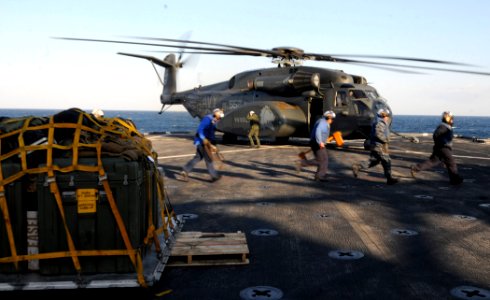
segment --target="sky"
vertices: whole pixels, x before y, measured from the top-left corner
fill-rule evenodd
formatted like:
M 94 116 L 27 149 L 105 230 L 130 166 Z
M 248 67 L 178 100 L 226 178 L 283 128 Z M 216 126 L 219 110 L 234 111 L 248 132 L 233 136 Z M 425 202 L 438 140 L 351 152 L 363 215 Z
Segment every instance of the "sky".
M 467 63 L 475 66 L 468 69 L 490 73 L 490 1 L 482 0 L 396 0 L 306 1 L 228 1 L 145 0 L 137 1 L 86 0 L 82 1 L 36 0 L 0 0 L 0 108 L 35 108 L 66 109 L 72 107 L 87 109 L 98 108 L 109 110 L 159 110 L 162 86 L 150 62 L 116 54 L 121 51 L 164 58 L 159 48 L 131 45 L 79 42 L 55 39 L 51 37 L 65 37 L 126 40 L 130 36 L 159 37 L 180 39 L 187 37 L 191 40 L 267 49 L 282 46 L 298 47 L 308 52 L 328 54 L 368 54 L 428 58 Z M 407 74 L 349 64 L 308 61 L 304 65 L 337 69 L 365 77 L 389 103 L 395 115 L 437 115 L 448 109 L 456 115 L 475 116 L 490 116 L 490 77 L 449 72 L 427 71 L 422 74 Z M 273 67 L 268 58 L 206 55 L 187 56 L 188 64 L 178 73 L 178 88 L 182 90 L 227 80 L 237 73 L 248 70 Z

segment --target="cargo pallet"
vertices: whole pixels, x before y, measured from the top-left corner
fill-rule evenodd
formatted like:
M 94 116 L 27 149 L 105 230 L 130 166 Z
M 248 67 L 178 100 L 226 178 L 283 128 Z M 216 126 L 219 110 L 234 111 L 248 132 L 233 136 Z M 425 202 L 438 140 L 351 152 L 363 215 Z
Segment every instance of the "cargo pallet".
M 67 289 L 88 288 L 133 287 L 149 287 L 159 280 L 170 254 L 170 249 L 175 241 L 174 234 L 178 233 L 183 225 L 182 219 L 176 216 L 165 191 L 162 171 L 156 160 L 158 156 L 151 144 L 136 128 L 132 121 L 120 118 L 98 118 L 79 109 L 73 108 L 48 117 L 30 117 L 0 119 L 0 291 L 13 290 Z
M 35 273 L 15 274 L 0 274 L 0 291 L 31 290 L 66 289 L 93 288 L 126 288 L 139 287 L 141 286 L 136 273 L 112 273 L 72 275 L 58 275 L 48 276 Z M 144 273 L 143 274 L 145 281 L 148 286 L 153 286 L 160 278 L 169 259 L 172 248 L 176 241 L 175 237 L 181 230 L 184 224 L 183 220 L 179 218 L 172 235 L 165 241 L 162 234 L 159 239 L 161 247 L 161 253 L 156 253 L 154 245 L 149 251 L 142 261 Z
M 56 273 L 51 271 L 52 267 L 56 265 L 57 261 L 46 265 L 45 269 L 50 271 L 48 274 L 41 274 L 37 271 L 25 270 L 17 273 L 10 271 L 4 272 L 0 270 L 0 291 L 31 290 L 64 289 L 93 288 L 139 287 L 142 286 L 142 278 L 145 286 L 152 286 L 160 279 L 170 255 L 170 250 L 175 243 L 175 234 L 179 233 L 183 227 L 184 221 L 180 216 L 176 216 L 176 221 L 174 221 L 171 230 L 169 227 L 167 239 L 164 234 L 158 234 L 158 242 L 153 242 L 151 246 L 140 250 L 143 253 L 141 263 L 142 277 L 139 277 L 137 271 L 133 272 L 129 260 L 125 257 L 121 257 L 125 272 L 101 272 L 97 273 L 93 271 L 85 273 L 83 268 L 81 274 L 71 273 L 73 274 Z M 85 261 L 86 265 L 94 267 L 95 263 Z M 110 258 L 113 265 L 116 263 L 118 258 Z M 159 218 L 160 228 L 162 223 Z M 86 258 L 81 257 L 82 260 Z
M 167 267 L 186 266 L 238 265 L 249 264 L 248 254 L 249 256 L 249 251 L 246 239 L 245 234 L 241 232 L 231 233 L 223 233 L 187 232 L 181 232 L 176 235 L 175 242 L 171 249 L 170 257 L 167 263 Z

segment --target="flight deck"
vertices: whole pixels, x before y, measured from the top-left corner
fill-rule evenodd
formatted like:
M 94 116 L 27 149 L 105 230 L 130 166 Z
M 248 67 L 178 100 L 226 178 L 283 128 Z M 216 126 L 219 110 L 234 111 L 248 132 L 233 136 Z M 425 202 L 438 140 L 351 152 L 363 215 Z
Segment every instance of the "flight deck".
M 314 181 L 314 168 L 295 169 L 298 153 L 309 150 L 307 139 L 291 139 L 287 145 L 264 144 L 261 148 L 250 148 L 246 142 L 234 144 L 217 143 L 224 160 L 215 164 L 223 178 L 212 183 L 203 160 L 190 172 L 188 182 L 182 181 L 179 175 L 182 167 L 195 153 L 192 134 L 154 134 L 148 136 L 158 154 L 158 162 L 164 173 L 166 193 L 175 212 L 185 221 L 181 230 L 196 240 L 203 238 L 214 241 L 213 247 L 232 248 L 234 239 L 240 239 L 241 253 L 236 257 L 213 255 L 206 258 L 207 264 L 196 255 L 177 266 L 167 264 L 160 280 L 149 292 L 139 288 L 121 289 L 54 291 L 40 291 L 35 294 L 64 299 L 72 295 L 89 296 L 161 299 L 390 299 L 490 299 L 490 153 L 489 140 L 454 139 L 454 152 L 464 183 L 457 186 L 450 186 L 447 171 L 441 166 L 418 173 L 415 179 L 410 176 L 410 166 L 430 157 L 433 143 L 430 135 L 416 134 L 406 136 L 418 138 L 419 144 L 395 135 L 390 146 L 393 174 L 400 178 L 400 183 L 388 187 L 380 165 L 362 172 L 355 179 L 350 168 L 353 163 L 368 159 L 370 153 L 363 149 L 363 140 L 347 140 L 341 149 L 332 144 L 328 145 L 329 163 L 328 182 Z M 242 263 L 230 264 L 222 261 L 237 258 Z M 226 244 L 219 242 L 219 237 L 227 237 Z
M 443 166 L 417 173 L 415 180 L 410 174 L 410 165 L 428 159 L 432 150 L 432 135 L 412 134 L 420 143 L 412 143 L 406 138 L 394 135 L 390 148 L 393 173 L 401 179 L 399 184 L 388 186 L 380 165 L 362 172 L 354 179 L 351 168 L 352 163 L 368 159 L 369 152 L 363 149 L 363 140 L 346 141 L 344 147 L 338 148 L 333 144 L 329 144 L 329 182 L 314 182 L 314 168 L 303 168 L 299 173 L 294 166 L 299 153 L 309 149 L 307 140 L 291 140 L 288 145 L 265 145 L 258 149 L 246 145 L 217 145 L 225 159 L 215 164 L 223 177 L 218 182 L 211 182 L 203 161 L 190 173 L 188 182 L 179 181 L 180 168 L 195 154 L 191 136 L 175 135 L 150 137 L 159 154 L 159 164 L 165 169 L 167 193 L 176 212 L 186 219 L 183 231 L 200 232 L 245 232 L 249 251 L 249 264 L 232 266 L 167 267 L 159 284 L 161 290 L 172 289 L 166 299 L 490 299 L 490 179 L 490 145 L 488 140 L 455 139 L 453 152 L 465 182 L 458 186 L 450 186 L 447 172 Z

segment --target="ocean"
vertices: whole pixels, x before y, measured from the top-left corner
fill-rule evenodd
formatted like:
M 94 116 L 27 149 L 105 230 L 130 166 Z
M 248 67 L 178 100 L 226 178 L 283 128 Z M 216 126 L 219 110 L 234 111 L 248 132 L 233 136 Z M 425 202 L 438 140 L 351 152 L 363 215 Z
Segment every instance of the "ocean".
M 131 119 L 136 125 L 139 131 L 145 133 L 161 132 L 166 133 L 194 132 L 199 124 L 198 118 L 193 118 L 186 112 L 167 111 L 161 114 L 156 111 L 119 111 L 105 110 L 105 117 L 121 117 Z M 440 116 L 395 115 L 393 119 L 392 130 L 401 133 L 432 133 L 433 131 L 440 122 Z M 471 138 L 487 139 L 490 138 L 490 117 L 464 116 L 455 116 L 455 135 Z M 57 113 L 62 110 L 42 109 L 0 109 L 0 117 L 47 116 Z

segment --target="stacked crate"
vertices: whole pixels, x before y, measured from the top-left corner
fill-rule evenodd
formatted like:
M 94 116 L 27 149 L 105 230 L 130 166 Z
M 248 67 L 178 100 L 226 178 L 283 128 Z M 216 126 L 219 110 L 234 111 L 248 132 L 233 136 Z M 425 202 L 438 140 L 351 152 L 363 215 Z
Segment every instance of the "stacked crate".
M 164 194 L 163 185 L 151 147 L 151 143 L 138 132 L 132 122 L 117 118 L 96 119 L 80 110 L 67 110 L 63 116 L 57 115 L 35 121 L 31 118 L 19 119 L 20 126 L 0 123 L 0 167 L 0 274 L 36 272 L 43 275 L 118 273 L 137 273 L 141 277 L 141 261 L 148 249 L 160 250 L 158 234 L 167 236 L 175 216 Z M 159 229 L 159 219 L 164 221 Z

